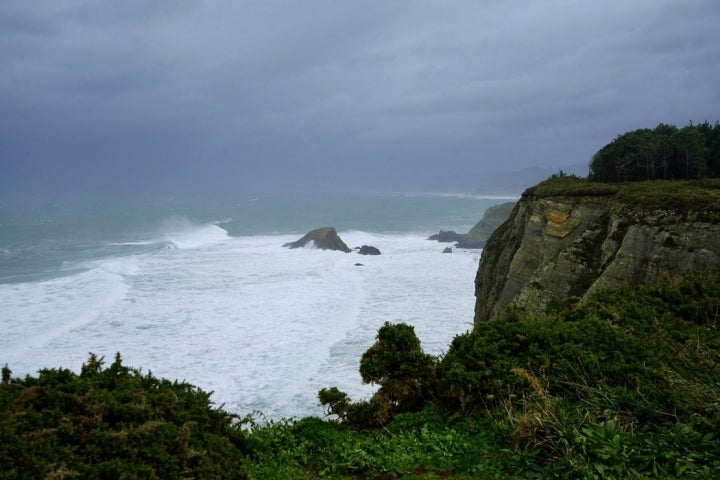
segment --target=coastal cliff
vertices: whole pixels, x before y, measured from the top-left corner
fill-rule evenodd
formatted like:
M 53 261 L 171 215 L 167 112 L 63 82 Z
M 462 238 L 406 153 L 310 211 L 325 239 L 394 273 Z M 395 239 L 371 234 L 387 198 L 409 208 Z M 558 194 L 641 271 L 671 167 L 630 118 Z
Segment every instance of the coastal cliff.
M 509 306 L 531 314 L 543 314 L 551 305 L 569 298 L 581 302 L 598 289 L 615 287 L 624 284 L 645 284 L 667 275 L 674 277 L 690 274 L 703 274 L 720 271 L 720 185 L 717 181 L 693 182 L 649 182 L 645 185 L 622 186 L 602 184 L 593 185 L 576 178 L 550 180 L 525 191 L 509 218 L 489 239 L 483 251 L 476 279 L 475 322 L 490 320 Z

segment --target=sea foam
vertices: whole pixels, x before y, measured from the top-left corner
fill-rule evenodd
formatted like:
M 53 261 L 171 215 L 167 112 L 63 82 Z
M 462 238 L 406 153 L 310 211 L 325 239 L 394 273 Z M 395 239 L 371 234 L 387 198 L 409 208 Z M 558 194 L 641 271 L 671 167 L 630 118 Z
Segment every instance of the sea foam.
M 125 278 L 137 271 L 137 260 L 132 258 L 117 258 L 85 263 L 79 273 L 48 280 L 10 284 L 0 284 L 0 302 L 3 306 L 0 321 L 4 334 L 0 338 L 0 351 L 4 356 L 3 360 L 12 364 L 14 369 L 22 373 L 31 373 L 41 367 L 54 366 L 57 362 L 57 352 L 46 346 L 54 341 L 83 328 L 89 323 L 95 322 L 116 303 L 125 298 L 129 289 Z
M 49 365 L 78 369 L 90 351 L 109 359 L 119 350 L 128 365 L 151 369 L 157 376 L 188 381 L 214 393 L 212 400 L 241 415 L 258 410 L 272 418 L 323 414 L 316 397 L 318 389 L 335 384 L 356 400 L 369 396 L 375 388 L 362 384 L 358 371 L 360 355 L 373 343 L 376 332 L 385 321 L 411 323 L 428 353 L 441 354 L 455 335 L 471 327 L 474 297 L 472 283 L 479 255 L 477 251 L 457 251 L 451 255 L 441 254 L 441 246 L 416 235 L 386 235 L 357 231 L 339 232 L 350 248 L 366 244 L 380 248 L 382 256 L 370 256 L 314 249 L 287 249 L 280 246 L 297 238 L 296 234 L 234 237 L 215 224 L 176 224 L 165 225 L 161 236 L 179 247 L 175 249 L 156 249 L 136 255 L 107 259 L 78 274 L 42 282 L 0 285 L 0 299 L 5 307 L 0 316 L 0 325 L 7 334 L 0 341 L 0 350 L 14 373 L 21 375 Z

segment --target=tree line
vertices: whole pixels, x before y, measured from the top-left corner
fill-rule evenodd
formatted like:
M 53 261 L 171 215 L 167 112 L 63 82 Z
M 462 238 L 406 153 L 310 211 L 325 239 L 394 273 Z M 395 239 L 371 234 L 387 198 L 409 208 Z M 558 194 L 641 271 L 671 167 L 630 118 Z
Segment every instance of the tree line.
M 706 122 L 696 125 L 690 123 L 682 128 L 662 123 L 653 129 L 639 129 L 620 135 L 593 155 L 591 162 L 589 180 L 601 182 L 621 182 L 666 179 L 684 179 L 714 177 L 720 177 L 720 121 L 712 125 Z

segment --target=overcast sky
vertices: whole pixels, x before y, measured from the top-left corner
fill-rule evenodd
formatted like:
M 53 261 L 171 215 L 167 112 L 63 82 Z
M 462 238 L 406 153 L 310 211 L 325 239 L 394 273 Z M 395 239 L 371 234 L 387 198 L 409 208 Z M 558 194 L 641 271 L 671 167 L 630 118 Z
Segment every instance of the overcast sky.
M 554 167 L 589 162 L 591 155 L 621 132 L 659 124 L 720 120 L 720 2 L 716 0 L 434 0 L 305 0 L 301 1 L 183 0 L 1 0 L 0 11 L 0 187 L 5 192 L 33 190 L 63 191 L 261 189 L 364 188 L 412 185 L 427 178 L 519 169 L 534 165 Z

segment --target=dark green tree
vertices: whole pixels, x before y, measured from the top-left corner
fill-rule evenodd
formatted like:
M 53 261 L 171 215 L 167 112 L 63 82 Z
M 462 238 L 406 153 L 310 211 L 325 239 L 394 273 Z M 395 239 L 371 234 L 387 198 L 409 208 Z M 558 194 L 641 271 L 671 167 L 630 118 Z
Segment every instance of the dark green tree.
M 403 411 L 411 411 L 424 402 L 435 379 L 436 358 L 423 352 L 413 327 L 404 323 L 396 324 L 386 322 L 378 331 L 375 344 L 362 355 L 360 363 L 360 371 L 363 382 L 381 385 L 374 397 L 388 407 L 391 414 Z
M 674 166 L 673 170 L 676 177 L 683 178 L 699 178 L 705 175 L 708 169 L 707 161 L 708 149 L 706 145 L 705 139 L 698 128 L 689 125 L 681 129 L 672 137 L 676 152 Z
M 711 175 L 715 177 L 720 177 L 720 122 L 716 122 L 712 128 L 706 130 L 707 138 L 706 136 L 707 145 L 709 150 L 708 167 Z
M 329 415 L 336 415 L 343 420 L 347 420 L 349 412 L 351 408 L 351 401 L 347 394 L 336 387 L 329 388 L 324 388 L 320 390 L 318 396 L 320 403 L 326 407 L 326 413 Z
M 657 136 L 653 130 L 645 129 L 639 129 L 619 136 L 596 153 L 593 157 L 590 169 L 591 180 L 610 182 L 633 181 L 642 179 L 652 175 L 655 170 L 656 149 L 658 148 Z
M 623 182 L 662 179 L 681 179 L 700 178 L 708 176 L 720 176 L 720 128 L 717 123 L 713 126 L 706 122 L 699 125 L 690 124 L 680 129 L 672 125 L 660 124 L 653 130 L 647 129 L 639 129 L 620 135 L 593 155 L 590 166 L 590 180 L 604 182 Z
M 379 385 L 379 389 L 368 402 L 351 403 L 346 393 L 339 390 L 335 387 L 319 391 L 319 400 L 326 408 L 328 413 L 337 415 L 340 419 L 356 426 L 369 426 L 383 424 L 398 413 L 416 411 L 426 404 L 435 386 L 437 360 L 434 356 L 424 353 L 413 327 L 404 323 L 396 324 L 386 322 L 378 331 L 375 343 L 362 355 L 360 363 L 360 372 L 363 382 Z
M 673 136 L 678 132 L 677 126 L 660 123 L 655 129 L 656 137 L 656 153 L 655 164 L 657 176 L 649 179 L 660 178 L 665 179 L 670 178 L 670 165 L 675 152 L 672 140 Z

